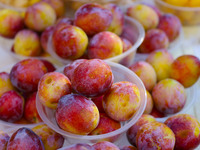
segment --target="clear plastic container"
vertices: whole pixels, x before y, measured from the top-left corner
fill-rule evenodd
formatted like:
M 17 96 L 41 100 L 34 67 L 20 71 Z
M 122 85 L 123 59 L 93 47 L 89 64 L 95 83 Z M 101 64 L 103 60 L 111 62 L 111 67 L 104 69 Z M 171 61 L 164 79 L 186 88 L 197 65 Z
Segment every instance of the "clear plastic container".
M 195 26 L 200 25 L 200 7 L 185 7 L 175 6 L 167 3 L 162 0 L 154 0 L 156 5 L 159 9 L 165 13 L 171 13 L 177 16 L 181 21 L 184 26 Z
M 132 28 L 130 29 L 136 32 L 134 34 L 135 38 L 132 42 L 134 43 L 132 47 L 130 49 L 123 53 L 117 56 L 110 58 L 104 60 L 109 61 L 119 63 L 123 65 L 128 66 L 133 63 L 135 56 L 137 48 L 140 46 L 144 39 L 145 34 L 144 29 L 140 23 L 139 23 L 135 20 L 129 17 L 125 16 L 125 24 L 130 26 Z M 50 35 L 47 48 L 48 53 L 52 56 L 52 57 L 61 62 L 64 64 L 68 64 L 68 63 L 72 62 L 72 60 L 66 59 L 64 59 L 60 57 L 55 53 L 52 43 L 52 38 Z
M 114 82 L 123 81 L 128 81 L 133 83 L 137 85 L 140 91 L 141 99 L 141 103 L 138 110 L 132 117 L 129 121 L 121 122 L 122 127 L 119 129 L 109 133 L 100 135 L 79 135 L 70 133 L 63 130 L 57 125 L 55 117 L 55 110 L 53 110 L 42 105 L 37 97 L 36 101 L 36 105 L 38 110 L 38 112 L 41 118 L 44 122 L 46 124 L 55 131 L 62 135 L 66 138 L 66 144 L 64 145 L 69 145 L 77 143 L 86 143 L 90 144 L 91 143 L 95 143 L 102 140 L 110 140 L 115 143 L 117 144 L 120 140 L 123 135 L 132 125 L 136 123 L 143 113 L 146 106 L 146 93 L 145 88 L 142 82 L 138 77 L 137 75 L 127 68 L 119 64 L 107 61 L 105 62 L 111 67 L 114 77 Z M 63 70 L 64 68 L 64 67 L 60 69 L 58 70 Z
M 28 124 L 24 124 L 12 123 L 1 120 L 0 121 L 0 130 L 4 130 L 3 131 L 6 129 L 15 127 L 19 128 L 22 127 L 26 127 L 30 128 L 31 126 L 35 126 L 41 123 Z M 10 73 L 10 72 L 12 68 L 15 64 L 11 64 L 11 65 L 6 66 L 2 68 L 0 68 L 0 72 L 5 72 Z

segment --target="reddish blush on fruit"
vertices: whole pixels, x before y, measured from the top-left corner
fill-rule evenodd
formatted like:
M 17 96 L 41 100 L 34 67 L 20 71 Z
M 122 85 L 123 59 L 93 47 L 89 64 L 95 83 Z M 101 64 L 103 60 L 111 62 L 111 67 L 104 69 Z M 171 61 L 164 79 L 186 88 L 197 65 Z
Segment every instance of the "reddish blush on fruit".
M 193 55 L 182 55 L 175 59 L 171 66 L 170 75 L 171 78 L 176 80 L 182 84 L 185 88 L 191 87 L 198 79 L 200 75 L 200 59 L 197 57 Z
M 146 149 L 144 150 L 151 149 L 158 149 L 173 150 L 175 145 L 175 136 L 172 130 L 166 125 L 162 123 L 158 122 L 152 122 L 150 123 L 145 124 L 139 128 L 139 130 L 137 133 L 136 139 L 136 143 L 138 150 L 139 150 Z
M 109 65 L 104 62 L 103 60 L 97 59 L 93 59 L 85 61 L 79 65 L 78 66 L 74 71 L 71 81 L 72 85 L 72 87 L 77 93 L 90 97 L 95 97 L 103 95 L 103 94 L 109 90 L 112 85 L 113 81 L 113 76 L 112 71 Z
M 147 97 L 147 103 L 143 114 L 150 114 L 152 112 L 154 105 L 153 99 L 150 93 L 150 91 L 149 93 L 146 89 Z
M 104 113 L 105 112 L 103 106 L 103 97 L 105 95 L 101 95 L 103 96 L 96 97 L 91 98 L 92 101 L 94 102 L 98 109 L 100 113 Z
M 119 149 L 121 150 L 136 150 L 138 149 L 134 146 L 125 146 L 121 148 Z
M 2 131 L 0 131 L 0 147 L 2 150 L 6 150 L 7 144 L 10 138 L 8 134 Z
M 46 66 L 47 70 L 47 72 L 54 72 L 56 69 L 54 65 L 49 61 L 44 59 L 40 59 L 44 64 Z
M 95 150 L 103 150 L 101 149 L 108 150 L 120 150 L 116 145 L 110 142 L 106 141 L 101 141 L 103 142 L 99 142 L 93 145 L 92 144 L 92 149 Z
M 175 149 L 180 150 L 186 150 L 193 149 L 197 148 L 200 143 L 200 130 L 199 126 L 200 124 L 197 119 L 192 116 L 188 114 L 179 114 L 168 118 L 164 123 L 174 132 L 176 138 Z
M 156 50 L 161 49 L 167 49 L 169 45 L 169 40 L 167 36 L 164 31 L 163 31 L 159 29 L 150 29 L 152 30 L 148 30 L 146 33 L 144 40 L 140 46 L 138 50 L 138 52 L 143 53 L 150 53 Z
M 65 147 L 64 150 L 92 150 L 92 148 L 89 144 L 81 143 L 77 143 L 79 144 L 75 144 L 70 146 Z
M 83 5 L 76 11 L 75 15 L 75 19 L 74 21 L 75 25 L 81 28 L 85 31 L 88 36 L 92 36 L 100 32 L 108 30 L 109 26 L 110 26 L 113 19 L 113 16 L 111 11 L 98 4 L 92 3 L 88 3 Z
M 0 101 L 0 119 L 8 122 L 14 122 L 20 120 L 22 118 L 24 110 L 24 99 L 20 94 L 15 91 L 9 91 L 5 93 L 1 96 Z
M 36 59 L 31 58 L 27 59 L 20 61 L 13 66 L 10 73 L 10 78 L 12 85 L 22 92 L 32 92 L 37 91 L 39 81 L 42 76 L 46 73 L 47 73 L 47 69 L 43 63 L 40 60 Z
M 94 103 L 92 101 L 85 97 L 77 94 L 69 94 L 62 97 L 61 98 L 58 102 L 58 106 L 57 107 L 55 116 L 57 124 L 59 125 L 59 127 L 65 131 L 76 134 L 82 135 L 86 135 L 88 134 L 96 128 L 99 122 L 99 113 L 98 109 Z
M 131 48 L 132 46 L 132 44 L 128 39 L 121 37 L 121 39 L 123 46 L 123 52 L 125 52 Z
M 107 92 L 106 93 L 103 98 L 103 107 L 107 115 L 113 119 L 117 121 L 125 121 L 130 119 L 137 111 L 139 107 L 141 102 L 139 89 L 138 88 L 136 85 L 130 82 L 124 81 L 120 81 L 122 82 L 117 82 L 112 85 L 111 89 Z
M 88 57 L 91 59 L 97 58 L 100 59 L 105 59 L 109 58 L 122 54 L 123 50 L 123 45 L 121 40 L 120 37 L 113 33 L 108 31 L 103 31 L 105 32 L 101 32 L 93 36 L 90 40 L 90 41 L 87 53 L 88 53 Z
M 168 78 L 170 79 L 165 79 L 158 82 L 154 87 L 152 91 L 152 95 L 154 102 L 154 104 L 157 110 L 165 114 L 174 114 L 180 111 L 184 106 L 186 102 L 187 96 L 185 89 L 182 84 L 181 85 L 178 81 Z
M 135 147 L 136 145 L 136 137 L 137 133 L 139 130 L 139 128 L 145 124 L 153 122 L 157 121 L 156 120 L 153 116 L 145 114 L 143 114 L 135 124 L 129 128 L 126 134 L 128 140 L 130 144 L 134 145 Z
M 63 96 L 71 93 L 71 83 L 67 77 L 63 74 L 58 72 L 51 72 L 46 74 L 40 79 L 38 87 L 38 97 L 41 103 L 47 107 L 54 109 L 56 109 L 59 99 Z
M 37 123 L 42 122 L 42 121 L 38 113 L 36 106 L 36 96 L 37 92 L 32 93 L 26 100 L 25 103 L 24 111 L 24 115 L 25 119 L 32 123 Z

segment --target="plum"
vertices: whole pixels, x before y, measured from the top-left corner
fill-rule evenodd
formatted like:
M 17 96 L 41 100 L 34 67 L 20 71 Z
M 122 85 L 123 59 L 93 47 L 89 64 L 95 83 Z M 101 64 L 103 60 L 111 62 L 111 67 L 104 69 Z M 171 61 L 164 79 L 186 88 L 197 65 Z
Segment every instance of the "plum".
M 121 150 L 136 150 L 138 149 L 134 146 L 125 146 L 121 148 L 119 149 Z
M 56 69 L 54 65 L 49 61 L 44 59 L 40 59 L 44 64 L 47 69 L 47 72 L 54 72 Z
M 149 53 L 159 49 L 164 49 L 168 48 L 169 44 L 169 40 L 167 36 L 164 31 L 163 31 L 159 29 L 152 29 L 147 31 L 143 42 L 142 43 L 139 48 L 139 52 L 142 53 Z
M 138 133 L 140 127 L 141 127 L 145 124 L 153 122 L 157 121 L 156 120 L 153 116 L 145 114 L 143 114 L 135 124 L 129 128 L 126 134 L 127 138 L 130 143 L 131 144 L 135 146 L 136 146 L 136 139 L 137 131 Z
M 61 97 L 67 94 L 70 94 L 71 92 L 71 83 L 67 77 L 63 74 L 58 72 L 52 72 L 44 75 L 40 80 L 38 86 L 38 97 L 41 103 L 47 107 L 54 109 L 56 109 L 57 105 L 58 102 Z
M 103 96 L 96 97 L 91 98 L 92 101 L 94 102 L 98 109 L 100 113 L 104 113 L 103 102 L 103 97 L 105 95 L 101 95 Z
M 20 61 L 13 66 L 10 73 L 10 78 L 11 82 L 15 88 L 16 87 L 19 90 L 23 92 L 33 92 L 37 90 L 38 84 L 41 77 L 46 73 L 47 73 L 47 69 L 43 63 L 40 60 L 36 59 L 30 58 L 28 59 L 27 59 Z
M 102 59 L 110 58 L 121 54 L 123 51 L 123 45 L 121 40 L 120 37 L 113 33 L 108 31 L 103 31 L 93 36 L 90 41 L 88 49 L 88 57 L 91 59 L 97 58 Z
M 47 50 L 48 46 L 47 48 L 48 44 L 47 46 L 49 38 L 53 33 L 54 31 L 55 26 L 54 28 L 54 26 L 50 26 L 46 28 L 42 33 L 40 37 L 40 42 L 42 47 L 44 51 L 48 53 L 48 48 Z
M 184 150 L 195 149 L 200 143 L 200 130 L 199 125 L 200 125 L 197 119 L 192 116 L 188 114 L 179 114 L 168 118 L 164 123 L 174 132 L 176 138 L 175 149 L 178 150 Z
M 150 93 L 146 90 L 147 96 L 147 102 L 144 112 L 144 114 L 150 114 L 152 112 L 154 104 L 153 99 Z
M 135 19 L 142 24 L 145 30 L 147 30 L 152 29 L 157 27 L 159 20 L 159 18 L 156 12 L 150 7 L 146 5 L 142 4 L 136 4 L 138 5 L 133 5 L 128 7 L 126 14 L 131 17 Z
M 159 29 L 163 30 L 166 34 L 167 35 L 170 42 L 174 41 L 180 34 L 181 30 L 181 23 L 179 19 L 179 18 L 172 14 L 165 14 L 161 16 L 159 21 L 158 28 Z
M 200 75 L 200 59 L 197 57 L 193 55 L 182 55 L 175 59 L 171 65 L 170 73 L 170 77 L 178 81 L 186 88 L 191 87 L 198 79 Z
M 41 124 L 43 125 L 38 125 L 33 128 L 32 127 L 32 131 L 38 135 L 41 139 L 44 145 L 44 148 L 47 150 L 56 150 L 62 147 L 64 143 L 64 137 L 58 133 L 57 133 L 51 129 L 45 124 Z
M 10 80 L 9 74 L 5 72 L 0 72 L 0 97 L 6 92 L 12 90 L 14 90 L 14 86 L 12 84 Z
M 64 3 L 62 0 L 41 0 L 44 2 L 48 3 L 50 6 L 51 4 L 51 6 L 55 11 L 57 18 L 64 16 L 65 12 L 65 8 Z
M 185 89 L 178 81 L 168 78 L 169 79 L 165 79 L 158 82 L 153 89 L 152 94 L 155 106 L 158 110 L 159 111 L 165 114 L 173 114 L 179 112 L 184 106 L 186 102 L 187 97 Z
M 111 11 L 113 15 L 113 19 L 108 29 L 108 31 L 112 32 L 118 35 L 121 35 L 124 25 L 124 14 L 122 10 L 118 5 L 111 3 L 104 5 L 105 8 Z
M 163 80 L 164 79 L 169 78 L 170 74 L 171 63 L 172 64 L 174 60 L 174 59 L 172 55 L 173 54 L 171 54 L 165 49 L 160 49 L 150 53 L 146 59 L 146 63 L 147 62 L 152 65 L 156 72 L 157 77 L 157 81 Z
M 94 103 L 92 101 L 85 97 L 77 94 L 69 94 L 62 97 L 61 98 L 58 103 L 55 116 L 56 117 L 56 121 L 60 128 L 66 131 L 76 134 L 84 135 L 88 134 L 96 128 L 99 122 L 99 113 L 98 109 Z
M 71 81 L 72 85 L 72 87 L 77 93 L 90 97 L 95 97 L 103 95 L 103 94 L 109 90 L 112 85 L 113 81 L 113 76 L 112 71 L 109 65 L 106 64 L 103 60 L 97 59 L 93 59 L 85 61 L 79 65 L 78 66 L 74 71 Z
M 52 42 L 54 50 L 59 57 L 66 59 L 75 59 L 79 58 L 83 55 L 86 50 L 88 43 L 88 38 L 84 31 L 80 28 L 72 25 L 58 25 L 57 28 L 56 27 L 52 36 Z
M 99 142 L 93 145 L 92 146 L 93 150 L 103 150 L 101 149 L 106 150 L 120 150 L 116 145 L 110 142 L 106 141 L 101 141 L 103 142 Z
M 28 128 L 23 127 L 19 129 L 15 132 L 14 132 L 8 142 L 7 146 L 7 150 L 17 150 L 15 149 L 20 150 L 45 150 L 44 146 L 41 140 L 38 135 L 35 134 L 32 130 Z
M 112 22 L 113 18 L 112 12 L 109 10 L 98 4 L 94 3 L 83 4 L 76 12 L 75 15 L 75 19 L 74 21 L 75 25 L 81 28 L 85 31 L 88 36 L 92 36 L 100 32 L 108 30 L 108 29 Z
M 24 22 L 23 18 L 20 14 L 20 13 L 13 10 L 7 9 L 3 9 L 1 10 L 0 11 L 0 35 L 4 37 L 10 38 L 14 38 L 14 37 L 17 33 L 19 31 L 23 29 L 24 27 Z
M 24 110 L 24 99 L 20 94 L 15 91 L 9 91 L 5 93 L 1 96 L 0 101 L 0 119 L 8 122 L 14 122 L 20 120 L 22 118 Z
M 130 82 L 124 81 L 120 81 L 122 82 L 117 82 L 113 84 L 110 90 L 104 95 L 103 100 L 103 107 L 107 115 L 113 119 L 117 121 L 125 121 L 130 119 L 137 111 L 140 105 L 141 101 L 140 96 L 140 92 L 137 86 L 137 85 L 134 84 Z
M 129 65 L 129 69 L 136 73 L 139 78 L 141 79 L 144 84 L 146 89 L 149 91 L 151 91 L 155 85 L 157 81 L 157 78 L 156 73 L 153 67 L 148 63 L 144 61 L 139 61 L 135 63 L 130 66 Z
M 63 72 L 69 79 L 71 81 L 74 71 L 78 65 L 79 65 L 85 61 L 87 60 L 85 59 L 79 59 L 75 60 L 71 63 L 67 64 L 64 69 Z
M 120 128 L 121 126 L 120 122 L 114 120 L 109 117 L 104 113 L 100 113 L 100 118 L 98 126 L 91 132 L 90 131 L 89 135 L 98 135 L 108 133 L 116 130 Z
M 123 46 L 123 52 L 125 52 L 131 48 L 132 46 L 132 44 L 128 39 L 121 37 L 121 39 Z
M 36 96 L 37 92 L 35 92 L 31 94 L 26 100 L 24 110 L 24 116 L 26 119 L 27 120 L 32 123 L 37 123 L 42 122 L 42 121 L 38 113 L 36 106 Z
M 27 9 L 25 13 L 24 21 L 27 27 L 33 30 L 40 32 L 44 31 L 47 27 L 51 26 L 55 23 L 56 19 L 56 14 L 53 8 L 48 3 L 44 2 L 39 2 L 27 8 Z
M 158 111 L 155 106 L 154 106 L 150 114 L 151 115 L 156 118 L 161 118 L 165 117 L 165 114 L 161 112 Z
M 167 150 L 173 150 L 175 145 L 175 136 L 172 130 L 166 125 L 162 123 L 158 122 L 152 122 L 150 123 L 145 124 L 139 128 L 139 130 L 137 133 L 136 139 L 136 143 L 138 150 L 158 149 Z
M 6 150 L 7 144 L 10 138 L 8 134 L 2 131 L 0 131 L 0 149 L 2 150 Z
M 16 35 L 14 39 L 13 49 L 15 53 L 20 55 L 27 56 L 37 56 L 41 54 L 42 48 L 40 43 L 40 39 L 36 32 L 35 32 L 31 30 L 26 29 L 19 31 Z
M 85 144 L 81 143 L 77 143 L 79 144 L 75 144 L 64 148 L 63 150 L 92 150 L 92 147 L 90 145 L 83 143 Z

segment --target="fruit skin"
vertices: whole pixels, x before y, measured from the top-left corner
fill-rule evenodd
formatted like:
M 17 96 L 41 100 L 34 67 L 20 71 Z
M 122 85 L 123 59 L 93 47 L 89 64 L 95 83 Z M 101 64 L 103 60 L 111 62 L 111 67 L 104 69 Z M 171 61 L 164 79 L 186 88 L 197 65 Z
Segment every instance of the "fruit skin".
M 137 148 L 133 146 L 125 146 L 121 148 L 119 149 L 121 150 L 137 150 Z
M 2 9 L 0 12 L 0 35 L 7 38 L 14 38 L 14 37 L 17 33 L 19 31 L 23 29 L 24 27 L 24 23 L 23 18 L 20 14 L 20 13 L 17 12 L 9 9 Z
M 93 145 L 92 144 L 92 149 L 95 150 L 103 150 L 101 149 L 106 150 L 120 150 L 117 146 L 110 142 L 106 141 L 101 141 L 103 142 L 99 142 Z
M 61 97 L 67 94 L 70 94 L 71 92 L 71 83 L 67 77 L 61 73 L 57 72 L 52 72 L 44 75 L 40 80 L 38 86 L 38 97 L 41 103 L 47 107 L 54 109 L 56 109 L 57 105 L 58 102 Z
M 132 46 L 132 44 L 128 39 L 121 37 L 121 39 L 123 46 L 123 52 L 125 52 L 131 48 Z
M 40 59 L 43 63 L 47 69 L 47 72 L 54 72 L 56 69 L 54 65 L 50 62 L 49 61 L 44 59 Z
M 150 29 L 152 30 L 148 30 L 146 33 L 143 43 L 140 45 L 139 50 L 140 53 L 150 53 L 156 50 L 161 49 L 167 49 L 169 45 L 169 40 L 167 36 L 164 31 L 163 31 L 159 29 Z
M 6 150 L 7 144 L 10 138 L 8 134 L 3 132 L 4 131 L 0 131 L 0 149 L 2 150 Z
M 181 30 L 181 23 L 179 19 L 175 15 L 171 14 L 166 14 L 162 15 L 159 19 L 158 29 L 160 29 L 164 31 L 168 37 L 169 41 L 171 42 L 175 40 L 180 34 Z
M 66 59 L 75 59 L 79 58 L 85 53 L 88 43 L 88 38 L 84 31 L 80 28 L 72 25 L 58 25 L 57 28 L 56 27 L 52 36 L 52 39 L 54 50 L 59 57 Z
M 63 150 L 92 150 L 92 147 L 90 145 L 83 143 L 85 144 L 81 143 L 77 143 L 79 144 L 75 144 L 68 147 Z
M 40 32 L 44 31 L 46 28 L 54 24 L 56 20 L 56 14 L 54 10 L 48 3 L 43 2 L 39 2 L 27 8 L 26 12 L 25 13 L 24 21 L 27 27 L 30 29 Z
M 153 99 L 150 93 L 146 90 L 147 96 L 147 102 L 146 107 L 143 114 L 150 114 L 152 112 L 154 104 Z
M 14 88 L 10 80 L 9 74 L 5 72 L 0 72 L 0 97 L 6 92 L 12 90 L 14 90 Z
M 93 36 L 90 41 L 88 49 L 88 57 L 91 59 L 97 58 L 102 59 L 110 58 L 121 54 L 123 51 L 123 45 L 121 39 L 115 34 L 111 32 L 107 31 L 103 31 Z
M 173 114 L 179 112 L 184 106 L 186 102 L 187 97 L 186 92 L 183 86 L 178 81 L 168 78 L 170 79 L 165 79 L 158 82 L 153 89 L 152 94 L 152 95 L 156 109 L 161 112 L 165 114 Z
M 75 60 L 71 63 L 66 65 L 63 71 L 63 72 L 69 79 L 71 81 L 74 71 L 78 66 L 79 65 L 87 60 L 85 59 L 79 59 Z
M 147 62 L 152 65 L 156 72 L 157 77 L 157 81 L 159 81 L 170 77 L 170 71 L 172 62 L 173 64 L 174 59 L 172 55 L 173 54 L 171 54 L 165 49 L 160 49 L 150 53 L 146 59 L 146 63 Z
M 24 109 L 24 98 L 16 92 L 14 91 L 9 91 L 5 93 L 1 96 L 0 101 L 0 119 L 8 122 L 14 122 L 20 120 L 22 118 Z
M 32 123 L 37 123 L 42 122 L 42 121 L 38 113 L 36 106 L 36 96 L 37 92 L 35 92 L 29 96 L 26 100 L 24 110 L 24 115 L 25 119 Z
M 93 59 L 85 61 L 78 66 L 74 71 L 72 79 L 71 78 L 72 87 L 77 93 L 90 97 L 97 97 L 102 95 L 109 90 L 112 85 L 113 81 L 113 76 L 112 71 L 109 65 L 106 64 L 103 60 L 97 59 Z
M 142 24 L 145 30 L 147 30 L 152 29 L 157 27 L 159 20 L 159 18 L 156 12 L 150 7 L 146 5 L 142 4 L 138 4 L 136 5 L 130 6 L 127 10 L 126 14 L 131 17 L 135 19 Z
M 56 150 L 62 147 L 64 143 L 64 137 L 61 135 L 57 133 L 51 129 L 45 124 L 40 125 L 36 126 L 31 130 L 34 132 L 41 138 L 42 142 L 44 145 L 45 150 Z
M 89 133 L 96 128 L 99 122 L 99 113 L 98 109 L 94 103 L 92 101 L 85 97 L 80 95 L 74 94 L 69 94 L 64 96 L 59 100 L 55 115 L 57 123 L 61 129 L 72 133 L 81 135 L 85 135 Z
M 145 124 L 153 122 L 157 121 L 156 120 L 153 116 L 145 114 L 143 114 L 135 124 L 129 128 L 126 134 L 128 140 L 130 144 L 134 145 L 135 147 L 136 145 L 136 139 L 137 131 L 138 133 L 140 127 L 141 127 Z
M 120 7 L 118 5 L 111 3 L 104 5 L 105 8 L 111 11 L 113 15 L 113 19 L 108 29 L 108 31 L 112 32 L 118 35 L 121 35 L 124 25 L 124 14 Z
M 92 36 L 100 32 L 105 31 L 108 29 L 113 19 L 113 16 L 111 11 L 98 4 L 92 3 L 82 5 L 76 12 L 75 15 L 75 19 L 74 21 L 75 25 L 81 28 L 85 31 L 88 36 Z
M 157 78 L 156 73 L 153 67 L 148 63 L 144 61 L 139 61 L 135 63 L 130 66 L 129 65 L 129 69 L 136 73 L 139 78 L 141 79 L 144 84 L 146 89 L 149 91 L 151 91 L 155 85 L 157 81 Z
M 160 112 L 159 112 L 154 106 L 150 114 L 151 115 L 156 118 L 161 118 L 165 117 L 165 114 Z
M 136 138 L 136 143 L 138 150 L 143 150 L 143 149 L 147 150 L 148 149 L 160 149 L 169 150 L 173 150 L 175 145 L 175 136 L 171 129 L 169 127 L 162 123 L 156 122 L 153 122 L 146 124 L 141 127 L 138 132 Z
M 56 14 L 57 18 L 64 16 L 65 12 L 65 8 L 64 3 L 62 0 L 41 0 L 44 2 L 48 3 L 50 6 L 51 4 L 51 6 L 54 10 Z
M 25 29 L 20 31 L 16 34 L 16 35 L 14 39 L 14 41 L 13 48 L 15 53 L 20 55 L 27 56 L 37 56 L 41 54 L 42 50 L 41 44 L 40 43 L 40 39 L 37 33 L 31 30 Z
M 12 135 L 8 142 L 7 146 L 7 150 L 17 150 L 15 149 L 22 150 L 45 150 L 44 146 L 41 140 L 38 135 L 35 134 L 32 130 L 28 128 L 23 127 L 19 129 L 14 133 Z
M 121 126 L 120 122 L 118 122 L 114 120 L 109 117 L 104 113 L 100 113 L 100 120 L 98 125 L 93 131 L 88 134 L 91 135 L 98 135 L 108 133 L 116 130 L 120 128 Z
M 54 28 L 54 26 L 50 26 L 46 28 L 42 33 L 40 37 L 40 42 L 42 47 L 44 51 L 48 53 L 48 48 L 47 50 L 48 46 L 47 48 L 48 44 L 47 46 L 48 42 L 48 38 L 53 34 L 55 26 Z
M 105 112 L 103 106 L 103 97 L 105 95 L 101 95 L 103 96 L 96 97 L 91 98 L 92 101 L 94 102 L 98 109 L 100 113 L 104 113 Z
M 107 115 L 113 119 L 117 121 L 125 121 L 130 119 L 137 111 L 140 105 L 141 100 L 140 97 L 140 93 L 138 87 L 134 84 L 130 82 L 124 81 L 120 81 L 122 82 L 117 82 L 113 84 L 110 90 L 104 95 L 103 100 L 103 107 Z
M 47 73 L 47 69 L 43 63 L 40 60 L 36 59 L 30 58 L 28 59 L 27 59 L 20 61 L 13 66 L 10 73 L 10 78 L 11 82 L 15 88 L 16 87 L 19 90 L 23 92 L 33 92 L 37 90 L 38 84 L 41 77 L 46 73 Z
M 176 139 L 175 149 L 178 150 L 186 150 L 195 149 L 200 143 L 200 130 L 199 125 L 200 125 L 197 119 L 192 116 L 188 114 L 177 114 L 179 115 L 175 115 L 167 119 L 164 123 L 174 132 Z
M 198 79 L 200 75 L 200 59 L 197 57 L 193 55 L 182 55 L 175 59 L 171 66 L 170 75 L 171 78 L 176 80 L 180 82 L 185 88 L 191 87 Z

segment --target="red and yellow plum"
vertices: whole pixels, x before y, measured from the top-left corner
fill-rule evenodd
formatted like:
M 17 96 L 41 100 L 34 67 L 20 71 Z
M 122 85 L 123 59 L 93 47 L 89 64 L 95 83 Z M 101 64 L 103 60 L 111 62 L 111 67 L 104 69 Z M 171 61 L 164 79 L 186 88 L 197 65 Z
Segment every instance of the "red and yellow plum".
M 0 131 L 0 149 L 2 150 L 6 150 L 7 144 L 10 138 L 8 134 L 2 131 Z
M 101 141 L 103 142 L 99 142 L 93 145 L 92 146 L 93 150 L 103 150 L 101 149 L 106 150 L 120 150 L 116 145 L 110 142 L 106 141 Z
M 100 113 L 104 113 L 103 102 L 103 97 L 104 95 L 97 97 L 93 97 L 91 100 L 94 102 L 98 109 Z
M 144 112 L 144 114 L 150 114 L 152 112 L 154 105 L 153 99 L 150 93 L 146 90 L 147 96 L 147 102 Z
M 134 146 L 125 146 L 121 148 L 119 149 L 121 150 L 136 150 L 138 149 Z
M 132 44 L 128 39 L 121 37 L 121 39 L 123 46 L 123 52 L 125 52 L 131 48 L 132 46 Z

